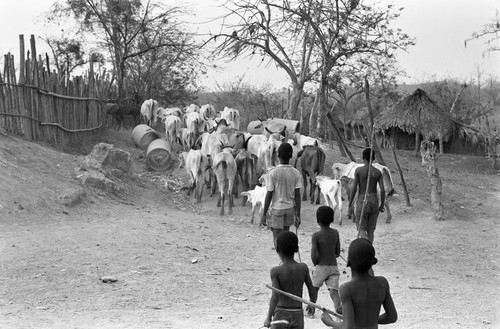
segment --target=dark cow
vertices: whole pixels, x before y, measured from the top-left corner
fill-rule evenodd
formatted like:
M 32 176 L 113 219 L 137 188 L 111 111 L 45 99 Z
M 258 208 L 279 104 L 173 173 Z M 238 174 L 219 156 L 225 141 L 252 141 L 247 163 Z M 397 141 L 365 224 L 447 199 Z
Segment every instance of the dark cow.
M 323 173 L 324 166 L 326 158 L 324 151 L 320 147 L 316 146 L 306 145 L 303 150 L 298 153 L 298 157 L 300 157 L 300 162 L 304 188 L 303 197 L 303 201 L 307 200 L 307 176 L 309 176 L 310 188 L 310 194 L 311 204 L 315 203 L 314 202 L 314 193 L 316 185 L 316 176 Z M 318 186 L 318 191 L 316 200 L 316 204 L 320 204 L 320 189 Z
M 244 149 L 241 149 L 236 156 L 235 159 L 237 167 L 237 176 L 235 182 L 234 190 L 236 198 L 238 195 L 238 185 L 240 181 L 242 186 L 242 191 L 248 191 L 252 189 L 254 184 L 253 183 L 254 177 L 255 167 L 257 163 L 257 156 L 251 153 Z M 246 206 L 247 196 L 243 196 L 242 201 L 242 206 Z
M 129 105 L 122 105 L 115 103 L 106 103 L 105 105 L 106 115 L 111 117 L 113 120 L 113 129 L 120 130 L 122 126 L 128 129 L 125 123 L 125 117 L 128 116 L 132 118 L 134 125 L 138 124 L 140 119 L 140 111 L 133 106 Z

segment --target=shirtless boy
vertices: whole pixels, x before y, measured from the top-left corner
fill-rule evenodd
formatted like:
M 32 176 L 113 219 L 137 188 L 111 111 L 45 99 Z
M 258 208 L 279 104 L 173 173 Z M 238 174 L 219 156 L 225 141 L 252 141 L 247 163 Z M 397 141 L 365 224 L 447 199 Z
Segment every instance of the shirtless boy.
M 375 159 L 375 155 L 370 148 L 366 148 L 363 152 L 363 156 L 364 166 L 360 167 L 355 170 L 353 186 L 354 186 L 349 196 L 349 208 L 351 208 L 357 191 L 359 191 L 356 206 L 356 217 L 355 215 L 356 224 L 361 236 L 366 238 L 373 243 L 374 239 L 374 233 L 376 226 L 379 213 L 385 211 L 384 202 L 385 204 L 385 191 L 382 173 L 372 165 L 370 168 L 370 156 L 372 153 L 372 160 Z M 363 216 L 361 219 L 361 213 L 365 197 L 366 193 L 366 203 L 364 209 Z M 379 203 L 377 189 L 377 184 L 379 185 L 380 191 L 380 206 Z M 369 170 L 370 172 L 370 180 L 368 188 L 367 187 Z
M 325 283 L 328 289 L 336 311 L 337 313 L 341 313 L 341 305 L 338 291 L 339 287 L 339 280 L 340 274 L 337 265 L 337 258 L 340 254 L 340 245 L 339 232 L 335 229 L 331 228 L 330 225 L 334 219 L 334 210 L 328 206 L 321 206 L 317 209 L 316 216 L 318 225 L 320 226 L 320 230 L 316 232 L 312 235 L 312 240 L 311 257 L 314 268 L 312 272 L 312 281 L 317 293 L 321 286 Z M 315 312 L 315 307 L 308 306 L 306 309 L 309 316 L 313 316 Z
M 282 261 L 280 265 L 272 268 L 270 272 L 272 286 L 279 289 L 297 296 L 302 297 L 304 282 L 308 289 L 310 301 L 315 303 L 317 299 L 317 294 L 312 284 L 307 265 L 303 263 L 299 263 L 294 260 L 294 253 L 298 252 L 298 237 L 292 232 L 288 231 L 284 231 L 277 237 L 276 250 Z M 304 316 L 301 302 L 297 301 L 273 291 L 269 305 L 267 317 L 264 323 L 265 327 L 271 327 L 271 320 L 286 320 L 289 324 L 282 327 L 286 328 L 291 328 L 300 329 L 304 328 Z M 279 324 L 277 325 L 273 324 L 272 328 L 279 328 Z
M 379 324 L 388 324 L 396 322 L 398 315 L 392 297 L 391 297 L 389 284 L 386 278 L 381 276 L 373 276 L 368 273 L 372 265 L 376 264 L 375 251 L 370 241 L 363 238 L 359 238 L 352 241 L 349 248 L 347 265 L 351 267 L 352 273 L 352 279 L 340 286 L 340 295 L 343 311 L 343 320 L 339 322 L 334 321 L 329 314 L 323 312 L 322 319 L 323 323 L 330 327 L 345 329 L 377 329 Z M 384 307 L 385 313 L 380 315 L 381 306 Z

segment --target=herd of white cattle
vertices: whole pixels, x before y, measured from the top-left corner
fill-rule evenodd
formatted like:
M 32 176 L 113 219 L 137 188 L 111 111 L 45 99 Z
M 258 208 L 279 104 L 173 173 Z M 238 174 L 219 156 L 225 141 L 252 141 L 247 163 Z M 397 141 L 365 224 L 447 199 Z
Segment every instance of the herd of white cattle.
M 303 201 L 307 199 L 307 180 L 305 176 L 309 176 L 312 203 L 314 199 L 314 188 L 318 187 L 318 204 L 320 190 L 325 200 L 325 204 L 342 211 L 341 184 L 342 177 L 353 178 L 354 167 L 361 164 L 353 162 L 349 164 L 337 163 L 333 165 L 334 178 L 323 175 L 324 155 L 317 139 L 287 130 L 286 126 L 271 119 L 263 121 L 255 129 L 261 129 L 261 134 L 252 134 L 240 130 L 240 114 L 238 110 L 226 107 L 218 113 L 212 105 L 207 104 L 200 107 L 192 104 L 184 108 L 160 108 L 156 100 L 148 99 L 141 105 L 141 114 L 143 121 L 151 127 L 155 127 L 157 122 L 163 122 L 165 126 L 165 135 L 173 150 L 178 150 L 180 166 L 186 168 L 190 181 L 187 195 L 194 193 L 196 203 L 201 202 L 203 187 L 207 186 L 212 197 L 219 190 L 217 206 L 220 207 L 220 215 L 224 215 L 224 200 L 228 198 L 228 211 L 231 215 L 234 204 L 234 196 L 238 197 L 239 184 L 241 184 L 242 205 L 245 206 L 247 201 L 252 205 L 251 223 L 253 223 L 257 206 L 262 210 L 266 193 L 265 184 L 267 172 L 279 164 L 277 153 L 279 145 L 284 142 L 291 143 L 294 153 L 291 164 L 296 165 L 302 163 L 299 169 L 302 173 L 304 185 Z M 311 161 L 302 161 L 310 152 L 303 152 L 306 148 L 313 153 L 317 151 L 323 153 L 323 164 L 318 164 L 314 161 L 314 168 L 303 168 L 310 165 Z M 381 169 L 386 179 L 386 190 L 392 189 L 392 180 L 389 169 L 385 167 Z

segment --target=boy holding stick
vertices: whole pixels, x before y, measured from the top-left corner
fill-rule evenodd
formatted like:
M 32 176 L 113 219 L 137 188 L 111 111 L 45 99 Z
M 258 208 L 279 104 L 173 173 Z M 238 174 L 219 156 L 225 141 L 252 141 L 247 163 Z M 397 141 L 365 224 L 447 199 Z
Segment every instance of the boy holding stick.
M 302 296 L 304 282 L 308 290 L 310 301 L 314 303 L 317 299 L 317 293 L 313 286 L 307 265 L 303 263 L 299 263 L 294 260 L 294 253 L 298 252 L 298 237 L 292 232 L 283 230 L 277 238 L 276 243 L 276 251 L 279 255 L 282 261 L 280 265 L 272 268 L 270 272 L 272 287 L 296 296 Z M 286 328 L 304 329 L 304 315 L 302 307 L 302 302 L 292 298 L 273 290 L 266 319 L 264 323 L 264 327 L 271 327 L 271 320 L 277 321 L 284 320 L 289 323 Z M 279 324 L 273 324 L 271 328 L 279 328 Z
M 326 312 L 323 311 L 322 320 L 325 325 L 338 329 L 377 329 L 379 324 L 387 324 L 397 322 L 397 312 L 391 296 L 389 284 L 386 278 L 381 276 L 374 276 L 369 274 L 372 265 L 376 264 L 375 251 L 370 241 L 361 237 L 352 241 L 349 248 L 347 265 L 351 267 L 352 271 L 352 280 L 340 286 L 340 296 L 342 304 L 343 314 L 343 321 L 339 322 L 334 321 Z M 384 307 L 385 313 L 380 315 L 381 306 Z

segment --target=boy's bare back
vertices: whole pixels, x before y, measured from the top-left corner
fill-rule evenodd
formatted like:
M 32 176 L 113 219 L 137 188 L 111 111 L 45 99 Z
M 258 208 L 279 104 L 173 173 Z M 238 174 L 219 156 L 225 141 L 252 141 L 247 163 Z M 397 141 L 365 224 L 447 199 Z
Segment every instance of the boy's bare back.
M 339 234 L 337 230 L 327 227 L 328 228 L 323 228 L 319 231 L 315 232 L 312 236 L 312 244 L 311 257 L 314 265 L 337 265 L 337 261 L 336 259 L 340 254 L 340 247 Z
M 359 194 L 365 194 L 365 190 L 369 194 L 377 194 L 377 185 L 382 179 L 382 173 L 376 168 L 372 166 L 370 170 L 370 183 L 367 191 L 366 186 L 368 179 L 368 172 L 369 166 L 365 164 L 364 166 L 357 168 L 355 172 L 355 179 L 359 186 Z
M 375 277 L 368 275 L 363 275 L 362 277 L 356 278 L 344 284 L 340 287 L 340 294 L 343 308 L 344 320 L 354 319 L 354 327 L 375 327 L 378 325 L 381 305 L 389 314 L 393 309 L 395 313 L 395 307 L 390 294 L 389 285 L 388 281 L 383 276 Z
M 310 288 L 312 285 L 308 268 L 306 264 L 293 261 L 294 262 L 285 262 L 282 264 L 271 269 L 271 279 L 274 287 L 290 293 L 297 296 L 302 296 L 304 283 Z M 279 298 L 277 306 L 284 308 L 302 308 L 302 303 L 287 297 L 283 295 L 279 295 Z

